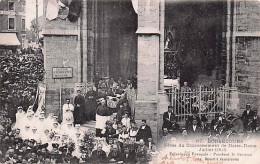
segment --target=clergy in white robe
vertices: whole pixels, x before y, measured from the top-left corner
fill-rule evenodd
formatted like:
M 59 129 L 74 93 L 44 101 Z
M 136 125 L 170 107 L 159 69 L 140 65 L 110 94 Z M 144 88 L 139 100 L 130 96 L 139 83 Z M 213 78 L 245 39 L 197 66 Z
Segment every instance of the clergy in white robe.
M 97 108 L 96 115 L 96 129 L 105 129 L 106 125 L 106 121 L 107 123 L 108 119 L 109 121 L 112 114 L 112 110 L 111 112 L 110 110 L 106 105 L 106 100 L 102 99 L 101 101 L 101 105 Z
M 62 108 L 63 110 L 63 114 L 62 121 L 66 121 L 67 123 L 70 123 L 68 122 L 66 120 L 66 118 L 73 118 L 69 121 L 72 123 L 74 122 L 73 116 L 74 106 L 70 103 L 70 99 L 67 99 L 65 104 L 64 104 Z

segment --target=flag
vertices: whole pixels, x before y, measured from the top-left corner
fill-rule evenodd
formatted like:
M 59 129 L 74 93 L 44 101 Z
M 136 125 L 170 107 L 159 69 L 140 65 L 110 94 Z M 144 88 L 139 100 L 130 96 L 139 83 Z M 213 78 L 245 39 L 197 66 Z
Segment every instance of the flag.
M 59 9 L 60 8 L 58 3 L 57 0 L 48 0 L 47 8 L 46 13 L 46 19 L 48 19 L 50 21 L 57 18 L 58 17 Z
M 132 0 L 132 5 L 136 14 L 138 14 L 138 0 Z

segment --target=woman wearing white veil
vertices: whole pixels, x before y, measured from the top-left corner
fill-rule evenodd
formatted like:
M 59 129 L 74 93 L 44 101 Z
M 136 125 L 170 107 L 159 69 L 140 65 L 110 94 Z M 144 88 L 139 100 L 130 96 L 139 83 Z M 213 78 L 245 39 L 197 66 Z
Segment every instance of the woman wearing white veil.
M 14 126 L 13 129 L 17 129 L 17 128 L 21 130 L 23 128 L 22 123 L 25 117 L 25 112 L 23 110 L 22 106 L 19 106 L 16 114 L 16 121 Z

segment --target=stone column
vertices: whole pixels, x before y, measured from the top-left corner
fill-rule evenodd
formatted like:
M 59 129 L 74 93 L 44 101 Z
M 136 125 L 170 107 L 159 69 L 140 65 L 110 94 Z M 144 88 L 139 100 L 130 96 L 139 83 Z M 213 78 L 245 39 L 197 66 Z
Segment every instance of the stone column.
M 160 0 L 159 13 L 160 20 L 159 24 L 160 32 L 160 44 L 159 63 L 159 78 L 158 103 L 159 116 L 158 119 L 158 129 L 160 132 L 163 122 L 163 113 L 168 110 L 169 101 L 164 89 L 164 39 L 165 13 L 165 0 Z
M 82 63 L 83 67 L 82 72 L 82 82 L 85 83 L 87 82 L 87 76 L 88 70 L 87 72 L 88 64 L 88 57 L 87 50 L 88 52 L 88 47 L 87 42 L 88 44 L 87 26 L 88 26 L 87 19 L 87 0 L 83 0 L 82 3 L 82 22 L 81 26 L 82 24 L 81 30 L 82 28 L 82 43 L 81 41 L 82 47 Z
M 135 118 L 138 124 L 140 123 L 142 119 L 146 119 L 148 124 L 151 128 L 154 142 L 158 142 L 158 118 L 159 114 L 157 105 L 158 105 L 159 67 L 159 38 L 160 34 L 159 27 L 159 0 L 139 0 L 138 5 L 138 29 L 136 33 L 138 34 L 138 58 L 137 69 L 138 83 L 137 94 L 137 100 L 135 104 Z

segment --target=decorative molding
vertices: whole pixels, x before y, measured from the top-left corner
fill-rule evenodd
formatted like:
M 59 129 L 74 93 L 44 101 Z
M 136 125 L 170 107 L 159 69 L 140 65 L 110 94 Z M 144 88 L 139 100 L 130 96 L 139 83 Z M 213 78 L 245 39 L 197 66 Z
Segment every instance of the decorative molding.
M 160 31 L 159 30 L 155 28 L 145 27 L 139 27 L 136 32 L 137 34 L 141 34 L 154 35 L 160 35 Z
M 78 36 L 78 31 L 76 30 L 67 30 L 53 29 L 43 29 L 42 32 L 43 35 L 67 35 Z
M 237 37 L 260 37 L 260 31 L 256 31 L 252 32 L 234 32 L 234 36 Z

